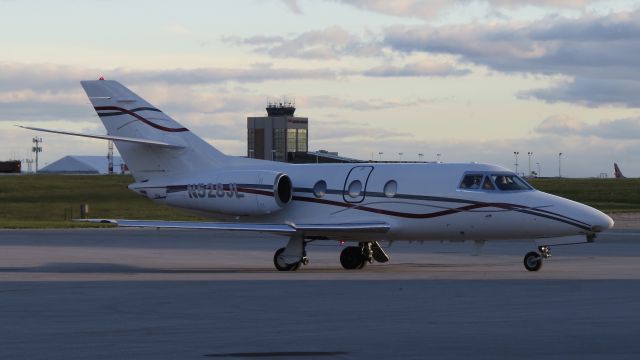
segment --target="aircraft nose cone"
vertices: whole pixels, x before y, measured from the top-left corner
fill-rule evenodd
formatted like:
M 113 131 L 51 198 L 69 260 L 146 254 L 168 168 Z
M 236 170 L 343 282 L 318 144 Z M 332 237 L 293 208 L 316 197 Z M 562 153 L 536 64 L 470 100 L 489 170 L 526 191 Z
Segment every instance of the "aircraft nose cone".
M 595 232 L 600 232 L 606 230 L 607 230 L 613 227 L 614 223 L 613 219 L 607 215 L 601 212 L 600 211 L 596 219 L 592 223 L 592 231 Z

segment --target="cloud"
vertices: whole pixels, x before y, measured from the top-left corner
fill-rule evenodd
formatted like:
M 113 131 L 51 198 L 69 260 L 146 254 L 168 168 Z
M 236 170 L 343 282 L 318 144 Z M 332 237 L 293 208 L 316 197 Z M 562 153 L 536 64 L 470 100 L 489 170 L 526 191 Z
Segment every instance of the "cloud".
M 118 79 L 177 119 L 184 119 L 187 115 L 199 119 L 196 114 L 206 114 L 208 118 L 224 114 L 233 114 L 238 120 L 258 111 L 263 111 L 267 94 L 262 94 L 243 89 L 235 89 L 230 93 L 225 84 L 231 81 L 244 82 L 286 78 L 295 79 L 302 77 L 318 77 L 333 76 L 331 72 L 296 71 L 287 69 L 272 69 L 265 65 L 258 65 L 252 69 L 210 69 L 147 71 L 115 69 L 106 73 L 108 78 Z M 17 70 L 10 76 L 4 76 L 5 82 L 0 83 L 0 122 L 17 122 L 62 120 L 75 122 L 94 120 L 95 114 L 77 80 L 88 77 L 95 70 L 45 65 L 12 65 L 4 67 Z M 384 99 L 323 96 L 302 96 L 297 99 L 301 108 L 326 108 L 347 109 L 355 111 L 368 111 L 417 106 L 430 103 L 436 100 L 422 98 L 400 99 L 388 98 Z M 66 76 L 78 76 L 71 80 Z M 217 86 L 200 86 L 217 84 Z
M 533 97 L 548 101 L 567 101 L 591 106 L 612 105 L 638 106 L 638 100 L 631 99 L 632 93 L 625 92 L 639 88 L 640 77 L 640 10 L 635 12 L 611 14 L 604 16 L 590 16 L 574 19 L 550 18 L 530 23 L 473 24 L 435 27 L 429 26 L 408 26 L 394 27 L 387 30 L 384 37 L 384 44 L 397 51 L 408 53 L 448 54 L 456 56 L 462 61 L 486 66 L 491 69 L 507 73 L 530 73 L 550 75 L 565 75 L 574 80 L 551 89 L 536 90 L 521 94 L 525 97 Z
M 623 106 L 636 108 L 640 108 L 640 81 L 636 80 L 614 79 L 601 79 L 583 78 L 579 77 L 574 80 L 548 88 L 528 90 L 519 93 L 518 97 L 523 99 L 536 98 L 549 103 L 565 102 L 581 104 L 588 107 L 597 107 L 603 105 Z
M 0 91 L 31 89 L 42 91 L 59 91 L 78 87 L 78 81 L 86 79 L 96 79 L 103 74 L 107 78 L 118 79 L 126 83 L 144 84 L 149 83 L 168 83 L 178 85 L 192 85 L 217 84 L 230 82 L 251 83 L 256 83 L 275 80 L 324 79 L 334 79 L 339 75 L 335 70 L 327 69 L 305 69 L 273 67 L 269 64 L 259 64 L 246 68 L 196 68 L 184 69 L 148 70 L 121 68 L 102 70 L 64 65 L 40 64 L 0 63 Z
M 382 66 L 372 68 L 363 72 L 364 75 L 374 77 L 427 77 L 438 76 L 442 77 L 451 76 L 460 76 L 469 74 L 471 70 L 458 68 L 452 64 L 447 62 L 437 62 L 423 61 L 411 63 L 401 66 L 384 65 Z
M 298 0 L 282 0 L 282 1 L 287 7 L 290 11 L 296 14 L 302 14 L 302 11 L 297 1 Z
M 451 2 L 446 0 L 432 0 L 428 1 L 414 0 L 396 0 L 392 1 L 384 0 L 333 0 L 336 2 L 352 6 L 361 9 L 393 16 L 410 17 L 431 18 L 437 16 L 445 9 L 451 6 Z
M 31 121 L 38 120 L 57 120 L 80 121 L 87 121 L 94 115 L 88 111 L 87 99 L 79 88 L 76 92 L 55 92 L 47 91 L 39 92 L 31 90 L 25 90 L 0 92 L 0 121 L 14 121 L 27 119 Z
M 267 54 L 275 58 L 284 58 L 293 57 L 307 59 L 336 59 L 344 56 L 365 57 L 381 56 L 383 52 L 381 47 L 373 40 L 364 40 L 361 36 L 354 35 L 337 26 L 333 26 L 320 30 L 309 31 L 293 36 L 286 37 L 276 36 L 266 36 L 262 35 L 244 38 L 232 37 L 226 37 L 222 39 L 233 44 L 251 46 L 255 52 Z
M 594 137 L 606 139 L 629 140 L 637 140 L 640 133 L 640 118 L 630 118 L 610 120 L 602 120 L 598 123 L 592 124 L 570 117 L 564 116 L 549 117 L 542 122 L 533 130 L 537 133 L 547 135 L 590 137 Z
M 532 7 L 558 9 L 582 9 L 590 4 L 598 2 L 602 0 L 490 0 L 478 1 L 468 0 L 458 1 L 436 0 L 397 0 L 393 1 L 383 0 L 328 0 L 335 2 L 351 6 L 364 10 L 392 16 L 431 19 L 435 18 L 456 6 L 464 6 L 476 3 L 484 4 L 496 10 L 507 9 L 516 9 L 526 7 Z
M 312 124 L 309 133 L 313 140 L 322 143 L 322 141 L 340 139 L 341 142 L 347 142 L 356 141 L 369 143 L 372 139 L 379 140 L 407 141 L 414 140 L 414 134 L 408 132 L 404 132 L 386 129 L 372 128 L 369 124 L 352 121 L 332 121 L 322 120 Z
M 603 0 L 488 0 L 487 3 L 496 8 L 516 8 L 530 6 L 554 8 L 570 8 L 581 9 L 593 3 L 601 2 Z
M 92 114 L 88 101 L 78 82 L 84 79 L 95 79 L 103 73 L 106 78 L 117 79 L 134 88 L 149 86 L 149 92 L 157 95 L 169 108 L 181 112 L 196 111 L 218 113 L 238 111 L 245 105 L 244 112 L 257 102 L 253 98 L 240 99 L 232 97 L 211 97 L 211 92 L 200 90 L 196 91 L 191 87 L 204 85 L 237 83 L 256 83 L 274 80 L 327 79 L 334 79 L 337 75 L 334 70 L 313 69 L 275 68 L 262 63 L 249 68 L 214 68 L 151 70 L 127 69 L 119 68 L 106 71 L 65 65 L 0 63 L 0 121 L 22 121 L 51 120 L 86 121 Z M 169 85 L 173 88 L 171 96 L 162 96 L 161 91 L 165 91 Z
M 297 99 L 297 103 L 303 108 L 334 108 L 349 109 L 359 111 L 367 111 L 391 109 L 397 108 L 418 106 L 435 102 L 437 100 L 418 98 L 406 100 L 392 99 L 364 99 L 342 98 L 330 96 L 310 96 Z
M 98 78 L 101 73 L 97 70 L 66 65 L 46 64 L 36 64 L 6 63 L 0 62 L 0 91 L 12 91 L 25 89 L 52 90 L 59 91 L 79 86 L 78 79 Z

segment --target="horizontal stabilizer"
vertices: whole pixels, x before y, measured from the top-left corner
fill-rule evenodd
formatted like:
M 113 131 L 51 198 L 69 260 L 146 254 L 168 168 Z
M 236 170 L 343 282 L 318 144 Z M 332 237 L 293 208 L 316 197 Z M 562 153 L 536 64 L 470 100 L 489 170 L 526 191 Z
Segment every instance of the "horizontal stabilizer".
M 222 230 L 235 231 L 246 231 L 270 233 L 274 234 L 287 235 L 301 232 L 307 235 L 328 236 L 335 234 L 366 233 L 384 233 L 390 230 L 389 224 L 379 222 L 365 223 L 320 224 L 266 224 L 244 223 L 226 223 L 216 222 L 182 221 L 139 220 L 93 219 L 83 219 L 78 221 L 92 222 L 97 223 L 110 223 L 115 224 L 121 227 L 138 227 L 186 229 Z
M 184 146 L 172 144 L 164 142 L 152 140 L 136 138 L 128 137 L 117 136 L 107 135 L 87 134 L 71 132 L 54 130 L 39 128 L 16 125 L 17 126 L 26 129 L 45 132 L 67 135 L 108 140 L 119 141 L 147 145 L 169 148 L 178 149 L 184 148 Z

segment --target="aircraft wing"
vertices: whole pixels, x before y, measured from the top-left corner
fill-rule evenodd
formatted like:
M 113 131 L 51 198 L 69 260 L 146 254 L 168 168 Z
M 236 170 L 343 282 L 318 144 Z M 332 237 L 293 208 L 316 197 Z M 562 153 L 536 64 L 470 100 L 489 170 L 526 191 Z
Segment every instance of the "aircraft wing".
M 307 236 L 315 236 L 346 235 L 356 233 L 385 233 L 389 231 L 390 225 L 382 222 L 358 223 L 316 224 L 295 224 L 291 223 L 283 224 L 230 223 L 189 221 L 134 220 L 108 219 L 81 219 L 80 221 L 99 223 L 111 223 L 123 227 L 160 228 L 187 229 L 222 230 L 233 231 L 240 231 L 261 232 L 282 235 L 292 235 L 296 233 L 303 233 Z
M 172 144 L 164 142 L 152 140 L 136 138 L 117 136 L 108 135 L 86 134 L 73 132 L 53 130 L 40 128 L 31 127 L 16 125 L 17 126 L 26 129 L 59 134 L 76 136 L 108 140 L 120 141 L 133 143 L 163 147 L 177 149 L 184 148 L 184 146 Z

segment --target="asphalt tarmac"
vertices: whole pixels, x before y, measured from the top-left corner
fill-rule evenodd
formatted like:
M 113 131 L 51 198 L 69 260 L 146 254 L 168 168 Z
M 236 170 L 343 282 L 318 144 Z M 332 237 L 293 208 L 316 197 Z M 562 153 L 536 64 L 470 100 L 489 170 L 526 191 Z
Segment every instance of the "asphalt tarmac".
M 477 256 L 472 256 L 472 243 L 395 243 L 387 250 L 392 260 L 386 264 L 375 264 L 358 271 L 342 271 L 338 259 L 342 247 L 335 243 L 312 243 L 307 248 L 311 263 L 295 273 L 276 272 L 272 264 L 273 251 L 287 243 L 285 238 L 261 235 L 199 231 L 98 229 L 78 230 L 0 231 L 0 359 L 361 359 L 438 359 L 457 358 L 492 359 L 640 359 L 640 230 L 617 230 L 602 235 L 596 243 L 557 247 L 538 273 L 527 272 L 522 265 L 522 255 L 536 247 L 530 242 L 488 242 Z

